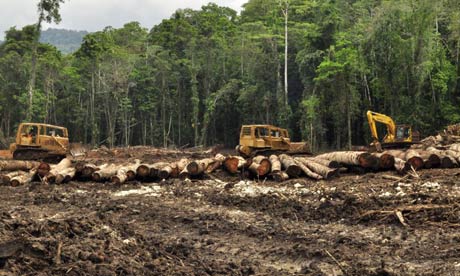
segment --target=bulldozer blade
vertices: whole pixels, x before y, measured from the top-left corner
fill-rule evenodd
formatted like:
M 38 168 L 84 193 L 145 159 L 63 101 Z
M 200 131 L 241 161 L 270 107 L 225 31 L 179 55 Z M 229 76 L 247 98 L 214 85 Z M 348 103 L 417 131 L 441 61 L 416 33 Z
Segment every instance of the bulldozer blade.
M 88 151 L 88 147 L 83 145 L 80 143 L 70 143 L 70 154 L 74 157 L 85 156 Z
M 311 154 L 311 152 L 310 148 L 308 144 L 304 142 L 291 142 L 290 145 L 289 149 L 287 153 L 290 154 Z

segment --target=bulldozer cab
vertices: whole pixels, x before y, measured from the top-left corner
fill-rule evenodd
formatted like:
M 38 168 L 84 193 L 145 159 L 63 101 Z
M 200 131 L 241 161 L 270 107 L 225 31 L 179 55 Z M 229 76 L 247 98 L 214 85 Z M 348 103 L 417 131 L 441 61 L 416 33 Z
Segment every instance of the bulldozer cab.
M 240 135 L 240 145 L 247 146 L 255 148 L 264 148 L 281 147 L 281 145 L 289 142 L 289 138 L 287 130 L 272 126 L 268 125 L 246 125 L 242 127 Z
M 57 153 L 60 154 L 65 155 L 68 150 L 69 144 L 68 134 L 67 129 L 63 127 L 45 124 L 31 123 L 23 123 L 19 125 L 19 126 L 16 138 L 16 143 L 11 146 L 11 150 L 14 151 L 19 148 L 35 148 Z

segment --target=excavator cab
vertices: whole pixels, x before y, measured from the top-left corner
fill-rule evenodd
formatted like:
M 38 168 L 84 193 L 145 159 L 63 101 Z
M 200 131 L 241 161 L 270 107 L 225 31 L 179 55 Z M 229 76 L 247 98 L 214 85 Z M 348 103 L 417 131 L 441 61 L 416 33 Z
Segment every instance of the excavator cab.
M 371 144 L 371 150 L 382 151 L 383 148 L 401 148 L 408 147 L 412 144 L 417 143 L 420 139 L 420 135 L 418 131 L 413 131 L 411 126 L 406 124 L 396 125 L 391 117 L 386 115 L 371 111 L 367 111 L 367 117 L 373 140 Z M 378 136 L 376 123 L 381 123 L 385 125 L 387 130 L 386 134 L 381 142 Z

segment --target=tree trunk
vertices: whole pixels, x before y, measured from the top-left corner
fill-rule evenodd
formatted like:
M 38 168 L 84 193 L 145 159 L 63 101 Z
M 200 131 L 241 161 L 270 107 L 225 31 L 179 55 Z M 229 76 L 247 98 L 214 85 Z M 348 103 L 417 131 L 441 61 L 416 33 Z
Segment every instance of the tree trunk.
M 76 173 L 76 169 L 71 167 L 62 171 L 56 175 L 55 179 L 55 183 L 59 184 L 66 183 L 70 181 L 74 178 Z
M 222 164 L 226 158 L 224 155 L 220 154 L 216 154 L 216 155 L 213 159 L 213 160 L 208 166 L 204 172 L 208 174 L 213 172 L 222 166 Z
M 297 177 L 301 174 L 302 170 L 295 160 L 292 157 L 285 154 L 281 154 L 279 157 L 282 165 L 285 169 L 285 172 L 291 177 Z
M 281 171 L 281 163 L 278 156 L 276 155 L 271 155 L 269 158 L 271 165 L 271 173 L 277 173 Z
M 24 171 L 14 171 L 7 174 L 3 175 L 2 176 L 2 183 L 5 185 L 9 185 L 11 184 L 11 180 L 12 178 L 28 173 Z
M 35 169 L 33 169 L 28 172 L 26 172 L 23 174 L 21 174 L 12 178 L 10 182 L 10 185 L 14 187 L 21 185 L 27 184 L 31 182 L 34 178 L 37 172 L 37 170 Z
M 297 157 L 296 156 L 295 160 L 304 165 L 310 170 L 315 173 L 321 175 L 323 179 L 328 179 L 334 176 L 338 176 L 338 169 L 332 169 L 328 167 L 305 158 Z
M 379 159 L 379 168 L 382 170 L 390 170 L 394 168 L 395 158 L 394 156 L 387 153 L 373 153 L 371 154 Z
M 243 168 L 246 163 L 246 160 L 243 158 L 239 156 L 228 156 L 224 161 L 224 167 L 228 172 L 232 174 L 235 174 L 239 171 L 237 170 Z
M 42 179 L 42 183 L 46 183 L 46 184 L 54 182 L 57 175 L 68 168 L 72 165 L 71 160 L 67 158 L 64 158 L 56 165 L 52 167 L 52 168 L 46 176 Z
M 93 181 L 98 182 L 100 182 L 108 180 L 117 173 L 118 170 L 120 166 L 115 164 L 111 164 L 101 168 L 100 166 L 100 169 L 94 172 L 91 176 Z
M 279 171 L 274 173 L 273 172 L 272 176 L 274 180 L 278 182 L 282 182 L 287 180 L 289 179 L 289 175 L 285 172 L 283 171 Z
M 309 160 L 313 161 L 313 162 L 321 164 L 330 168 L 340 168 L 340 164 L 336 161 L 333 161 L 316 157 L 308 157 L 305 159 Z
M 349 165 L 360 166 L 364 168 L 370 168 L 375 170 L 379 168 L 379 159 L 376 157 L 371 155 L 370 153 L 357 151 L 339 151 L 335 152 L 327 153 L 316 156 L 316 158 L 320 158 L 338 162 L 345 165 Z
M 191 176 L 195 176 L 203 174 L 206 169 L 210 163 L 211 164 L 213 161 L 213 160 L 209 158 L 205 158 L 205 159 L 191 161 L 186 167 L 188 172 Z
M 11 160 L 3 160 L 5 161 L 0 161 L 0 171 L 15 171 L 19 170 L 24 171 L 28 171 L 34 168 L 37 168 L 40 164 L 40 162 L 34 161 Z

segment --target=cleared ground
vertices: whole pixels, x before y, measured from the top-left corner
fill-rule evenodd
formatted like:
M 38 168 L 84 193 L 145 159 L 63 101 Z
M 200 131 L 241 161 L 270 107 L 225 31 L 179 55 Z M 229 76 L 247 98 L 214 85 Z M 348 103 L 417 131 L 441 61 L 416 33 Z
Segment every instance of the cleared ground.
M 344 175 L 329 181 L 312 181 L 305 179 L 295 179 L 282 183 L 242 180 L 222 172 L 215 174 L 212 178 L 189 181 L 171 180 L 158 183 L 131 183 L 120 186 L 87 182 L 73 182 L 62 186 L 34 183 L 19 187 L 0 186 L 0 275 L 460 275 L 460 169 L 440 170 L 440 169 L 420 171 L 417 176 L 406 177 L 400 180 L 390 179 L 388 175 L 397 176 L 390 172 L 360 175 Z

